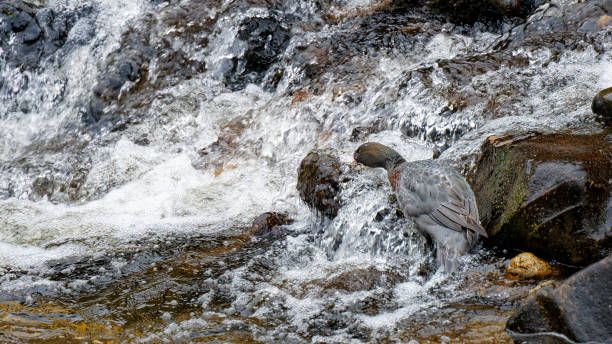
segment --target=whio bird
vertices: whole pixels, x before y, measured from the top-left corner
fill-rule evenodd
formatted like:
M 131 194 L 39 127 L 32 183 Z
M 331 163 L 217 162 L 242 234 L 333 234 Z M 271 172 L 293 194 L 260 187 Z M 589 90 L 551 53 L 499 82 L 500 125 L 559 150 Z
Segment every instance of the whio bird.
M 452 167 L 434 160 L 424 160 L 408 162 L 398 153 L 389 147 L 375 142 L 369 142 L 360 146 L 354 153 L 354 159 L 358 162 L 370 167 L 379 167 L 387 169 L 388 177 L 401 209 L 405 216 L 412 218 L 418 230 L 431 238 L 436 246 L 436 255 L 438 263 L 443 265 L 446 271 L 452 272 L 456 269 L 459 256 L 468 252 L 476 243 L 480 235 L 487 237 L 487 233 L 480 223 L 475 196 L 466 180 Z

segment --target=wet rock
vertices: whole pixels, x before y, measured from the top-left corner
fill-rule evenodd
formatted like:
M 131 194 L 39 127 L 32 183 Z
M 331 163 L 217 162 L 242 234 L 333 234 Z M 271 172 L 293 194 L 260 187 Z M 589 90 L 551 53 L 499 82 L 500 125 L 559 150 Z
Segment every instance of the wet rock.
M 533 38 L 543 35 L 548 35 L 555 33 L 575 32 L 584 35 L 604 30 L 612 24 L 612 7 L 609 0 L 580 1 L 552 0 L 540 7 L 529 17 L 525 23 L 518 26 L 498 40 L 496 46 L 518 45 L 526 39 Z
M 543 0 L 459 0 L 433 0 L 430 6 L 443 12 L 449 14 L 451 21 L 463 23 L 471 23 L 484 20 L 499 19 L 505 16 L 524 16 L 531 12 L 536 7 L 543 3 Z
M 255 17 L 246 19 L 242 22 L 236 38 L 246 43 L 246 47 L 243 55 L 239 57 L 234 57 L 231 62 L 231 67 L 226 76 L 226 83 L 231 89 L 236 90 L 242 89 L 249 83 L 257 83 L 261 82 L 269 68 L 278 61 L 280 56 L 288 45 L 290 36 L 288 27 L 278 19 L 271 17 Z M 280 77 L 273 78 L 267 86 L 272 89 L 276 87 Z
M 425 66 L 410 73 L 407 77 L 405 83 L 411 85 L 417 83 L 431 95 L 448 101 L 447 105 L 436 115 L 442 120 L 460 115 L 464 108 L 479 108 L 484 118 L 497 118 L 522 114 L 516 106 L 524 99 L 531 96 L 529 89 L 522 86 L 522 78 L 516 76 L 524 73 L 536 64 L 544 68 L 556 62 L 569 51 L 587 51 L 592 50 L 599 53 L 606 51 L 610 36 L 604 28 L 608 27 L 609 6 L 606 2 L 552 1 L 546 4 L 539 4 L 538 10 L 524 22 L 512 29 L 491 46 L 491 50 L 484 54 L 470 54 L 436 61 L 435 66 Z M 425 124 L 411 121 L 405 124 L 402 129 L 407 136 L 414 136 L 441 143 L 451 142 L 471 129 L 466 125 L 453 124 L 441 130 L 434 130 Z M 447 86 L 440 87 L 433 82 L 442 73 L 448 82 Z M 500 81 L 491 78 L 490 75 L 499 75 Z M 599 22 L 595 27 L 585 24 Z M 504 69 L 511 71 L 503 73 L 497 72 Z M 564 87 L 559 83 L 555 88 Z M 483 80 L 487 80 L 484 88 Z
M 449 81 L 458 86 L 467 84 L 471 81 L 473 77 L 492 71 L 496 71 L 503 66 L 508 67 L 523 67 L 529 64 L 528 59 L 522 56 L 516 57 L 511 56 L 508 52 L 497 52 L 487 54 L 464 57 L 460 57 L 447 60 L 441 60 L 437 62 L 438 67 L 442 70 Z
M 598 93 L 593 99 L 591 108 L 594 113 L 598 116 L 601 121 L 609 125 L 612 124 L 612 87 L 603 90 Z
M 529 73 L 549 73 L 549 66 L 559 63 L 570 51 L 591 51 L 602 53 L 609 49 L 610 31 L 584 32 L 566 30 L 564 26 L 557 31 L 543 30 L 521 35 L 504 34 L 485 54 L 465 54 L 450 58 L 436 60 L 432 65 L 424 65 L 403 75 L 397 91 L 399 98 L 416 87 L 426 93 L 429 98 L 439 99 L 444 101 L 433 115 L 438 123 L 449 123 L 444 126 L 440 125 L 434 126 L 415 117 L 402 123 L 401 131 L 406 135 L 435 142 L 442 145 L 451 144 L 472 129 L 467 121 L 458 120 L 466 110 L 471 113 L 470 118 L 475 120 L 497 118 L 522 115 L 531 109 L 517 107 L 524 99 L 533 96 L 533 87 L 525 87 L 524 80 Z M 550 86 L 554 92 L 564 88 L 564 83 L 555 83 Z M 569 105 L 577 109 L 583 100 L 574 99 Z M 565 2 L 556 6 L 566 9 L 570 2 Z M 444 78 L 445 84 L 437 82 L 440 77 Z M 416 94 L 417 100 L 422 94 Z M 415 98 L 414 91 L 410 97 Z M 460 30 L 455 25 L 454 30 Z
M 351 131 L 351 136 L 349 140 L 352 142 L 358 142 L 362 141 L 374 131 L 372 128 L 360 126 L 355 128 Z
M 22 9 L 9 5 L 8 2 L 0 3 L 0 40 L 2 49 L 5 53 L 8 61 L 18 65 L 32 66 L 37 64 L 43 49 L 39 41 L 42 32 L 35 20 L 35 13 L 24 4 L 21 5 Z
M 135 49 L 127 49 L 120 53 L 116 52 L 108 57 L 107 62 L 107 69 L 103 75 L 98 81 L 93 90 L 93 98 L 91 104 L 91 114 L 97 122 L 104 116 L 104 107 L 113 101 L 117 100 L 122 87 L 128 82 L 137 83 L 141 80 L 145 66 L 148 61 L 140 51 Z
M 553 277 L 559 274 L 559 271 L 555 269 L 549 264 L 547 262 L 528 252 L 524 252 L 511 259 L 506 270 L 508 274 L 527 279 L 544 279 Z
M 612 312 L 610 308 L 612 304 L 612 295 L 609 291 L 609 287 L 612 283 L 612 255 L 580 271 L 572 276 L 555 288 L 551 285 L 541 289 L 531 296 L 527 301 L 508 321 L 506 327 L 514 341 L 518 343 L 565 343 L 569 342 L 557 336 L 550 336 L 551 331 L 563 335 L 573 341 L 582 343 L 587 342 L 612 343 Z
M 119 120 L 116 118 L 122 111 L 118 107 L 120 91 L 125 95 L 139 83 L 145 81 L 143 77 L 148 71 L 148 62 L 152 59 L 155 54 L 155 50 L 151 47 L 148 37 L 148 33 L 151 29 L 151 17 L 147 17 L 137 24 L 142 26 L 137 30 L 131 28 L 122 34 L 121 44 L 121 48 L 114 51 L 108 55 L 93 89 L 93 95 L 90 101 L 90 108 L 89 115 L 93 118 L 91 122 L 95 123 L 103 119 L 108 120 Z M 107 108 L 115 104 L 114 108 Z
M 323 281 L 314 280 L 314 284 L 321 284 L 326 293 L 332 294 L 338 291 L 349 293 L 364 290 L 371 290 L 382 287 L 383 288 L 388 288 L 408 278 L 402 273 L 394 271 L 382 271 L 370 266 L 369 268 L 348 271 L 340 273 L 327 280 Z
M 253 112 L 249 111 L 245 114 L 233 118 L 221 126 L 217 140 L 209 145 L 198 150 L 199 159 L 196 161 L 195 166 L 204 169 L 214 168 L 216 174 L 224 170 L 228 161 L 240 150 L 240 146 L 239 142 L 244 131 L 252 125 L 253 121 Z
M 206 71 L 205 61 L 192 52 L 206 48 L 208 41 L 208 36 L 215 21 L 209 14 L 209 9 L 205 4 L 189 1 L 179 4 L 170 4 L 155 13 L 147 13 L 129 25 L 126 31 L 122 33 L 119 48 L 109 53 L 104 62 L 100 67 L 99 76 L 90 98 L 88 111 L 83 117 L 84 122 L 91 127 L 107 127 L 113 130 L 122 130 L 131 124 L 140 122 L 147 115 L 151 103 L 160 97 L 157 91 L 174 85 Z
M 321 151 L 312 151 L 303 159 L 298 169 L 298 176 L 297 187 L 301 199 L 310 206 L 316 209 L 329 218 L 335 217 L 340 207 L 340 202 L 338 198 L 340 190 L 340 186 L 341 168 L 339 159 L 335 156 Z
M 248 230 L 256 236 L 267 236 L 276 232 L 277 232 L 280 226 L 291 224 L 293 220 L 289 218 L 286 214 L 284 214 L 273 212 L 267 212 L 254 219 L 252 226 Z
M 414 51 L 420 51 L 425 49 L 424 43 L 441 31 L 446 19 L 422 6 L 422 1 L 416 1 L 392 1 L 375 4 L 344 13 L 337 11 L 335 2 L 328 9 L 330 13 L 325 14 L 322 19 L 330 25 L 342 25 L 345 29 L 330 33 L 330 35 L 311 42 L 292 41 L 292 47 L 283 54 L 282 65 L 289 65 L 294 76 L 286 78 L 290 93 L 303 91 L 306 87 L 309 95 L 320 95 L 327 89 L 331 89 L 334 101 L 339 101 L 351 107 L 361 103 L 365 92 L 370 86 L 363 77 L 372 71 L 378 64 L 378 55 L 392 52 L 409 55 Z
M 71 29 L 80 17 L 91 12 L 91 8 L 84 8 L 74 11 L 58 12 L 48 8 L 37 9 L 22 1 L 0 1 L 0 48 L 3 52 L 3 58 L 9 65 L 27 68 L 36 68 L 42 60 L 50 56 L 63 46 L 67 40 Z
M 561 134 L 532 134 L 523 136 L 489 137 L 482 147 L 482 154 L 468 178 L 476 195 L 482 223 L 489 233 L 488 243 L 506 248 L 515 248 L 527 251 L 568 264 L 585 265 L 600 259 L 612 252 L 612 199 L 610 181 L 612 177 L 612 142 L 606 134 L 579 135 Z
M 0 198 L 8 198 L 13 197 L 37 201 L 43 199 L 56 203 L 76 201 L 87 197 L 87 192 L 82 189 L 91 166 L 91 158 L 82 153 L 88 143 L 67 137 L 63 140 L 58 139 L 52 142 L 32 143 L 32 150 L 36 153 L 28 153 L 0 163 L 0 173 L 14 177 L 0 184 Z

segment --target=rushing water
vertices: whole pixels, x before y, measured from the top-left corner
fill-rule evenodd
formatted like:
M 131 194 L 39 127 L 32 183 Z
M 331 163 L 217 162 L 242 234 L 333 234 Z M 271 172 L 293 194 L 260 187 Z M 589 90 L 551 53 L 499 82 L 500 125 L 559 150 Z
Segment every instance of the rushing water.
M 461 270 L 451 277 L 433 268 L 427 245 L 405 220 L 390 215 L 375 216 L 388 206 L 390 190 L 381 171 L 360 169 L 353 180 L 345 182 L 342 198 L 347 202 L 334 220 L 323 219 L 300 202 L 295 186 L 297 166 L 312 148 L 333 148 L 347 164 L 361 140 L 349 140 L 355 127 L 364 127 L 373 132 L 367 139 L 395 146 L 408 160 L 429 159 L 435 150 L 443 150 L 442 156 L 465 168 L 485 137 L 498 133 L 569 129 L 591 131 L 598 126 L 590 117 L 590 100 L 595 91 L 612 82 L 610 54 L 587 44 L 575 51 L 554 52 L 552 48 L 521 46 L 510 53 L 521 64 L 504 64 L 465 81 L 450 80 L 437 62 L 486 54 L 495 41 L 515 23 L 457 27 L 420 8 L 385 11 L 388 1 L 171 1 L 104 1 L 48 0 L 44 6 L 59 12 L 87 9 L 70 30 L 65 45 L 33 70 L 2 64 L 0 80 L 0 341 L 108 340 L 133 341 L 310 342 L 509 341 L 501 330 L 517 299 L 532 285 L 504 280 L 501 259 L 483 249 L 467 257 Z M 144 87 L 132 79 L 121 87 L 122 102 L 109 104 L 129 120 L 123 124 L 115 117 L 92 124 L 89 113 L 92 90 L 103 80 L 112 56 L 141 34 L 155 51 L 145 54 L 148 67 Z M 279 38 L 278 56 L 257 66 L 247 60 L 250 48 L 244 26 L 271 17 L 267 24 L 287 36 Z M 267 211 L 285 212 L 295 221 L 277 238 L 253 238 L 244 231 L 256 216 Z M 266 50 L 275 44 L 269 35 Z

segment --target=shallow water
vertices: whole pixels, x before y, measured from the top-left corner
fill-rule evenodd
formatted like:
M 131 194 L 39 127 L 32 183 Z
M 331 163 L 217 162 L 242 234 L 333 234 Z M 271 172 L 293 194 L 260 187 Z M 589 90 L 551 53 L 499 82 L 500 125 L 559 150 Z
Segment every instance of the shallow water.
M 418 8 L 388 11 L 389 1 L 276 2 L 266 1 L 95 2 L 50 0 L 44 5 L 59 11 L 72 11 L 85 5 L 94 8 L 69 31 L 68 42 L 37 69 L 23 71 L 3 63 L 0 74 L 0 340 L 11 342 L 101 341 L 306 342 L 511 342 L 503 330 L 507 318 L 534 285 L 509 279 L 503 273 L 504 258 L 481 247 L 467 257 L 461 270 L 450 276 L 434 269 L 428 246 L 408 222 L 387 212 L 381 219 L 375 215 L 387 208 L 390 190 L 382 171 L 358 168 L 354 179 L 345 182 L 343 198 L 346 202 L 335 219 L 327 221 L 300 202 L 295 187 L 297 166 L 312 148 L 332 149 L 348 164 L 361 140 L 349 140 L 356 126 L 373 132 L 366 139 L 394 146 L 408 160 L 428 159 L 439 149 L 443 157 L 465 168 L 486 136 L 511 132 L 597 129 L 589 108 L 592 94 L 611 81 L 610 51 L 601 53 L 591 46 L 557 55 L 547 47 L 519 48 L 511 54 L 525 63 L 501 66 L 466 80 L 452 80 L 439 63 L 456 58 L 480 56 L 514 23 L 458 27 Z M 108 105 L 124 115 L 93 125 L 86 119 L 93 87 L 103 78 L 109 59 L 134 32 L 144 35 L 156 52 L 148 56 L 146 81 L 128 82 L 121 87 L 121 102 Z M 246 73 L 249 45 L 239 36 L 243 25 L 258 18 L 275 18 L 288 37 L 278 57 L 262 71 Z M 255 238 L 247 231 L 253 219 L 265 211 L 284 212 L 295 221 L 277 238 Z

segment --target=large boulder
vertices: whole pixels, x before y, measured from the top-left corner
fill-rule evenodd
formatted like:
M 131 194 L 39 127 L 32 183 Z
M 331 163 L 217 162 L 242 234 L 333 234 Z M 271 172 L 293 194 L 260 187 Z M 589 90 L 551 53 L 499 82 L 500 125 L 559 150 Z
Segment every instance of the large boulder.
M 302 161 L 298 169 L 298 174 L 297 187 L 301 199 L 310 206 L 316 209 L 327 217 L 332 218 L 336 216 L 341 205 L 339 198 L 340 187 L 341 167 L 339 159 L 334 155 L 317 150 L 309 153 Z
M 612 255 L 590 266 L 575 274 L 555 288 L 553 284 L 536 291 L 526 302 L 508 321 L 506 327 L 510 335 L 516 343 L 528 343 L 565 344 L 569 342 L 562 335 L 573 341 L 583 343 L 612 343 L 612 294 L 609 289 L 612 284 Z
M 612 143 L 609 135 L 602 133 L 589 135 L 552 134 L 548 135 L 534 134 L 517 137 L 489 137 L 482 147 L 482 154 L 468 177 L 477 198 L 482 222 L 489 234 L 489 244 L 508 248 L 516 248 L 569 264 L 586 265 L 598 260 L 612 252 L 612 198 L 610 182 L 612 178 Z

